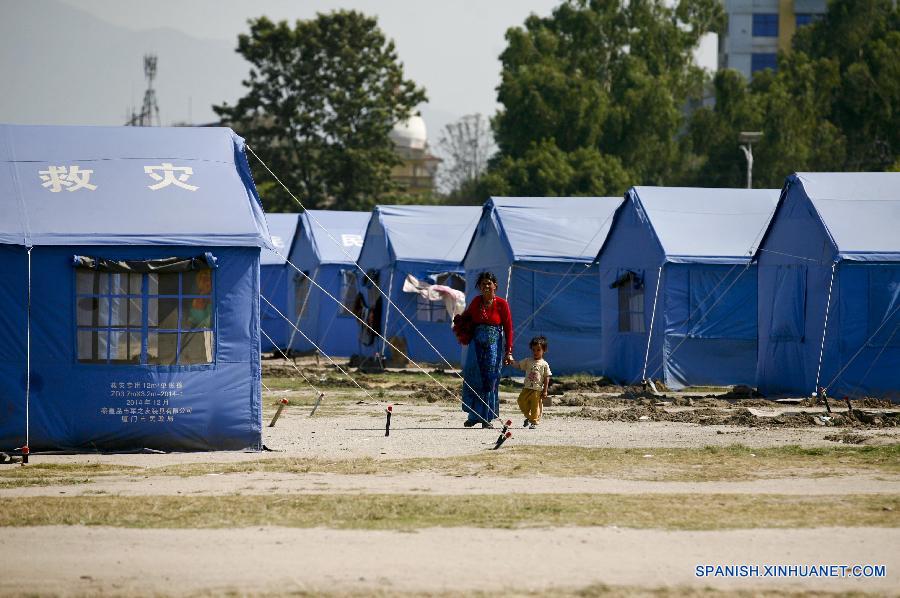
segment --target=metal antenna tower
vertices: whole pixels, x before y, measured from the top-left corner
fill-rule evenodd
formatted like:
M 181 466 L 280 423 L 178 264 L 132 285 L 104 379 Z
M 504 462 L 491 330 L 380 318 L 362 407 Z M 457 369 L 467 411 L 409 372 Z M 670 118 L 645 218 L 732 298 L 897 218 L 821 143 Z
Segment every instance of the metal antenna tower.
M 155 92 L 153 85 L 157 70 L 157 56 L 153 54 L 146 54 L 144 57 L 144 73 L 147 80 L 147 88 L 144 95 L 143 104 L 139 114 L 132 109 L 132 114 L 127 125 L 133 126 L 161 126 L 161 121 Z

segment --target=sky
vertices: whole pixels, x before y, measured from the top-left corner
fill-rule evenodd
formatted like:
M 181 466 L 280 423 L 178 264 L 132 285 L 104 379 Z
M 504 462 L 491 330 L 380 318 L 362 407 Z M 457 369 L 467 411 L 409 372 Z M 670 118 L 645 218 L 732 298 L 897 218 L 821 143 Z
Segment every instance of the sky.
M 500 74 L 499 55 L 505 47 L 504 33 L 509 27 L 521 25 L 528 14 L 549 15 L 560 0 L 253 0 L 0 0 L 0 119 L 1 123 L 123 125 L 132 108 L 139 108 L 146 88 L 141 57 L 149 52 L 158 54 L 158 73 L 155 86 L 162 124 L 214 122 L 213 104 L 232 103 L 243 94 L 242 82 L 250 67 L 234 50 L 238 34 L 247 31 L 247 19 L 265 15 L 274 20 L 312 19 L 316 13 L 351 8 L 378 17 L 380 28 L 394 41 L 406 75 L 425 88 L 429 101 L 418 107 L 427 125 L 430 144 L 434 145 L 442 127 L 466 114 L 479 113 L 490 116 L 497 110 L 496 91 Z M 709 36 L 697 52 L 698 63 L 705 68 L 715 68 L 715 36 Z

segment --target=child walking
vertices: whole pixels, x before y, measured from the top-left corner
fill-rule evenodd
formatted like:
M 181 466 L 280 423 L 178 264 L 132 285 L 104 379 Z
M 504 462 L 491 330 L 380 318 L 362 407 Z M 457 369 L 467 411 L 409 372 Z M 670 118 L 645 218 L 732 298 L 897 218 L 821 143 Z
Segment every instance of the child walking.
M 524 427 L 537 428 L 542 414 L 542 401 L 547 396 L 550 379 L 552 375 L 549 365 L 543 358 L 548 348 L 547 339 L 543 336 L 537 336 L 530 341 L 529 347 L 532 351 L 532 356 L 512 364 L 526 373 L 524 387 L 518 398 L 518 404 L 525 417 Z

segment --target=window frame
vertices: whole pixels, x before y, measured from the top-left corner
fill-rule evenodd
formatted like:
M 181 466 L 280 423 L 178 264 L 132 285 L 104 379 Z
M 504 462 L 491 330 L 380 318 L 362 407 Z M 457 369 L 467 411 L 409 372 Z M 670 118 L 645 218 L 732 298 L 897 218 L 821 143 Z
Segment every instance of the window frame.
M 779 13 L 752 13 L 752 22 L 751 33 L 752 37 L 767 38 L 777 38 L 779 34 Z
M 218 324 L 217 320 L 216 279 L 214 268 L 193 269 L 175 272 L 127 272 L 107 271 L 81 267 L 75 267 L 72 274 L 73 290 L 74 363 L 79 366 L 128 367 L 181 370 L 191 368 L 209 368 L 217 363 Z M 108 309 L 112 311 L 114 299 L 125 299 L 127 307 L 124 325 L 114 325 L 109 312 L 105 326 L 98 323 L 98 309 L 91 309 L 91 325 L 79 324 L 79 302 L 90 298 L 98 308 L 101 300 L 106 299 L 109 303 Z M 193 363 L 182 363 L 182 356 L 185 350 L 183 336 L 190 334 L 211 333 L 211 352 L 210 361 Z M 197 299 L 208 299 L 210 303 L 209 326 L 191 328 L 185 327 L 183 315 L 185 303 Z M 141 348 L 137 362 L 113 359 L 111 338 L 116 331 L 126 333 L 126 352 L 130 354 L 130 334 L 139 334 Z M 152 363 L 149 351 L 151 333 L 157 336 L 157 361 L 159 357 L 159 339 L 162 334 L 176 335 L 175 363 Z M 81 332 L 89 332 L 94 339 L 97 333 L 106 335 L 106 354 L 105 358 L 85 359 L 80 357 L 79 337 Z M 184 293 L 184 273 L 196 274 L 205 270 L 209 271 L 211 285 L 210 294 Z M 176 329 L 160 327 L 159 303 L 162 298 L 176 301 L 177 309 Z M 150 275 L 163 276 L 178 275 L 178 294 L 161 293 L 157 278 L 157 293 L 150 293 Z M 90 273 L 93 278 L 92 293 L 82 293 L 79 289 L 79 273 Z M 132 299 L 140 299 L 140 326 L 129 325 Z M 127 293 L 114 292 L 113 276 L 125 276 Z M 150 326 L 150 302 L 156 299 L 156 326 Z M 133 276 L 140 276 L 140 293 L 131 293 L 131 281 Z M 106 293 L 102 292 L 102 277 L 107 277 Z
M 756 52 L 751 54 L 751 74 L 765 70 L 770 68 L 773 72 L 777 70 L 777 53 L 763 52 Z M 765 65 L 756 64 L 756 60 L 765 61 Z
M 618 325 L 617 323 L 618 334 L 636 334 L 643 335 L 647 333 L 646 314 L 646 294 L 642 273 L 629 272 L 625 275 L 627 279 L 616 287 L 617 293 Z M 633 329 L 632 324 L 636 321 L 641 322 L 640 330 Z M 636 309 L 634 305 L 640 305 L 640 310 Z M 635 288 L 637 280 L 640 288 Z M 634 319 L 639 316 L 638 320 Z

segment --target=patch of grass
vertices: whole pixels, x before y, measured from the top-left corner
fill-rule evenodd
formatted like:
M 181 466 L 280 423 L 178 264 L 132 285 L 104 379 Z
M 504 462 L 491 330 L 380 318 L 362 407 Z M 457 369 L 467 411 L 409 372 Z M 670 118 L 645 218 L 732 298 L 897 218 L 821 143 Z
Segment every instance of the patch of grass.
M 650 496 L 601 494 L 463 495 L 437 496 L 421 495 L 347 494 L 311 495 L 272 495 L 264 498 L 237 495 L 192 497 L 148 496 L 139 498 L 113 496 L 18 498 L 6 499 L 0 514 L 0 526 L 91 525 L 138 528 L 224 528 L 266 525 L 292 527 L 399 530 L 439 527 L 515 528 L 573 526 L 610 526 L 683 530 L 747 529 L 752 528 L 803 528 L 836 525 L 855 527 L 900 527 L 900 497 L 861 495 L 806 497 L 775 495 L 656 495 Z
M 0 488 L 88 483 L 96 476 L 126 475 L 191 477 L 215 473 L 268 473 L 291 474 L 328 473 L 351 475 L 382 475 L 429 472 L 441 475 L 519 477 L 538 475 L 561 477 L 597 477 L 649 481 L 733 481 L 793 477 L 821 478 L 829 476 L 861 474 L 900 475 L 900 444 L 876 446 L 843 446 L 808 448 L 793 446 L 755 449 L 739 446 L 692 449 L 664 448 L 612 449 L 558 446 L 514 446 L 500 451 L 442 458 L 374 459 L 272 458 L 226 463 L 187 463 L 158 467 L 142 467 L 89 464 L 39 464 L 0 470 Z
M 110 465 L 95 463 L 74 463 L 60 464 L 36 463 L 23 467 L 18 465 L 0 468 L 0 489 L 57 485 L 73 485 L 91 483 L 93 477 L 132 473 L 144 471 L 141 467 Z
M 562 477 L 581 476 L 653 481 L 698 481 L 746 480 L 792 476 L 819 477 L 865 473 L 900 474 L 900 445 L 883 446 L 804 448 L 793 446 L 755 449 L 739 446 L 692 449 L 655 448 L 651 449 L 613 449 L 555 446 L 518 446 L 502 451 L 450 457 L 385 460 L 363 459 L 266 459 L 253 462 L 186 464 L 151 469 L 150 474 L 189 476 L 214 472 L 227 473 L 254 472 L 296 473 L 380 474 L 430 472 L 446 475 L 528 476 L 539 475 Z

